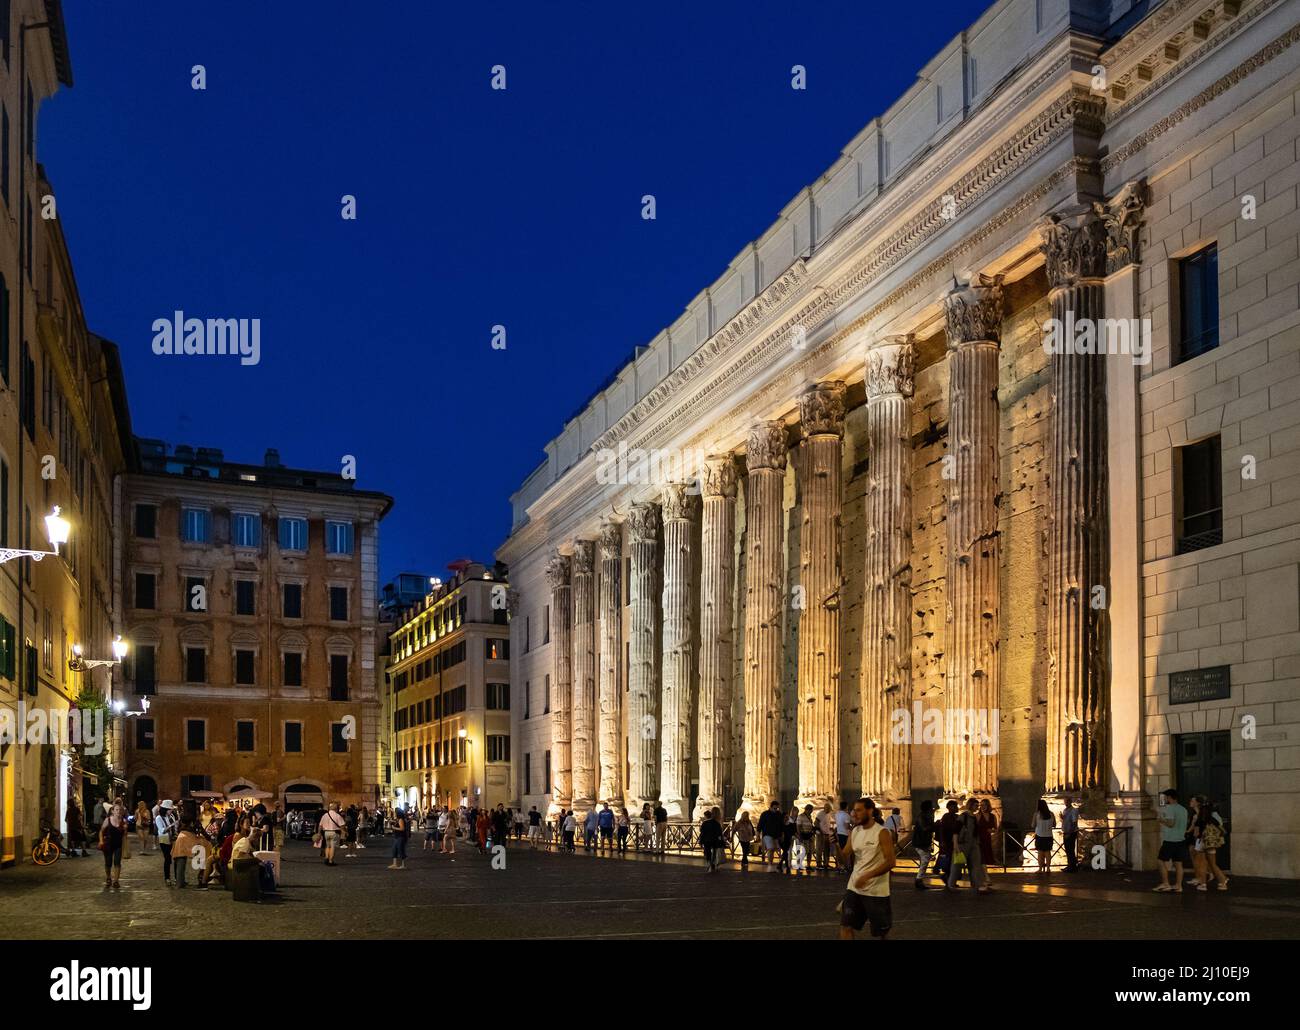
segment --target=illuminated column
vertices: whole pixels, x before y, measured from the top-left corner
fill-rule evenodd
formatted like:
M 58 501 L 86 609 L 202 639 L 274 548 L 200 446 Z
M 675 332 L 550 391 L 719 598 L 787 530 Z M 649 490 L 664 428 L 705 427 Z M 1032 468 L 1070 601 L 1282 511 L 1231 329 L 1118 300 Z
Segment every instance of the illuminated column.
M 700 638 L 698 719 L 699 793 L 693 817 L 698 822 L 710 808 L 721 805 L 731 763 L 732 718 L 733 612 L 735 524 L 737 473 L 732 455 L 707 458 L 703 472 L 703 508 L 701 538 Z
M 657 671 L 659 628 L 658 566 L 659 562 L 659 508 L 654 503 L 632 505 L 627 520 L 630 535 L 631 577 L 629 586 L 630 616 L 628 716 L 628 783 L 626 801 L 630 814 L 637 815 L 644 804 L 657 799 L 658 725 L 658 684 Z
M 572 564 L 573 627 L 572 748 L 572 767 L 573 808 L 579 812 L 589 811 L 595 802 L 596 773 L 593 742 L 596 687 L 595 599 L 593 586 L 594 542 L 587 540 L 577 540 L 574 545 Z
M 947 550 L 946 561 L 947 638 L 945 647 L 947 728 L 945 735 L 945 789 L 950 794 L 996 795 L 998 766 L 994 720 L 999 719 L 999 636 L 998 435 L 999 431 L 998 364 L 1003 302 L 1000 278 L 980 277 L 978 282 L 956 287 L 945 297 L 949 366 L 949 411 L 948 452 L 945 457 Z
M 779 420 L 757 423 L 750 431 L 747 445 L 746 524 L 745 709 L 745 780 L 741 808 L 758 816 L 778 794 L 780 721 L 783 705 L 784 514 L 783 497 L 787 452 L 785 424 Z
M 552 705 L 552 769 L 553 783 L 548 786 L 552 794 L 552 807 L 568 808 L 572 802 L 571 709 L 572 671 L 570 557 L 556 553 L 547 561 L 546 572 L 551 591 L 551 638 L 553 645 L 553 677 L 554 685 Z
M 698 513 L 698 498 L 686 484 L 669 484 L 662 495 L 664 547 L 660 778 L 660 800 L 671 821 L 687 818 L 690 788 L 689 753 L 693 700 L 691 691 L 694 673 L 692 592 L 694 569 L 693 536 Z
M 1057 792 L 1107 787 L 1109 759 L 1106 725 L 1109 680 L 1107 602 L 1109 568 L 1106 411 L 1106 361 L 1104 353 L 1069 353 L 1074 348 L 1057 346 L 1051 355 L 1052 417 L 1049 466 L 1050 496 L 1048 544 L 1048 640 L 1049 654 L 1046 790 Z M 1107 261 L 1107 223 L 1095 207 L 1063 216 L 1051 215 L 1042 228 L 1052 319 L 1066 331 L 1089 323 L 1100 335 Z
M 862 793 L 884 804 L 910 796 L 910 743 L 894 741 L 891 732 L 893 711 L 911 711 L 911 570 L 911 473 L 910 415 L 915 353 L 911 336 L 892 336 L 868 350 L 866 358 L 868 473 L 865 554 L 865 615 L 863 636 L 862 717 Z
M 623 661 L 621 576 L 622 525 L 615 521 L 607 520 L 602 523 L 600 537 L 601 576 L 600 583 L 600 617 L 601 631 L 599 698 L 599 767 L 600 775 L 597 793 L 598 800 L 608 801 L 613 808 L 623 803 L 622 776 L 623 761 L 622 732 L 622 665 Z
M 798 807 L 811 804 L 818 808 L 825 802 L 839 803 L 840 624 L 842 475 L 841 471 L 845 386 L 840 381 L 817 384 L 798 399 L 802 434 L 796 466 L 799 475 L 802 518 L 800 537 L 800 585 L 802 589 L 802 609 L 799 613 L 797 672 Z

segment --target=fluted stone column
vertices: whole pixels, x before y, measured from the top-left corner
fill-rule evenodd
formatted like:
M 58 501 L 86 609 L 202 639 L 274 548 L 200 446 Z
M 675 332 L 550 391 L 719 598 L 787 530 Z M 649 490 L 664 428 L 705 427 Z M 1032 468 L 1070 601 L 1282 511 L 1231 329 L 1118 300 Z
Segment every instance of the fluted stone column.
M 912 703 L 911 648 L 912 588 L 911 497 L 912 456 L 910 422 L 915 353 L 911 336 L 892 336 L 868 350 L 866 359 L 868 466 L 862 692 L 862 793 L 883 805 L 911 795 L 911 742 L 897 740 L 892 732 L 894 712 L 910 712 Z
M 812 804 L 819 809 L 825 801 L 839 804 L 840 625 L 842 474 L 842 449 L 845 387 L 841 381 L 818 384 L 798 398 L 802 436 L 796 466 L 799 474 L 802 517 L 800 537 L 800 582 L 803 607 L 798 613 L 797 689 L 798 805 Z
M 733 639 L 733 610 L 735 527 L 737 471 L 731 454 L 707 458 L 703 472 L 703 507 L 701 537 L 699 689 L 697 745 L 699 757 L 699 794 L 692 819 L 699 821 L 707 810 L 722 804 L 731 764 L 732 708 L 732 667 L 735 659 Z
M 980 277 L 977 282 L 958 286 L 945 297 L 950 378 L 948 448 L 945 464 L 947 546 L 946 567 L 947 636 L 945 648 L 946 678 L 945 788 L 949 794 L 996 795 L 998 782 L 999 656 L 999 537 L 998 533 L 999 453 L 998 364 L 1003 302 L 1000 278 Z
M 1106 361 L 1104 353 L 1066 353 L 1067 347 L 1057 347 L 1051 357 L 1052 415 L 1049 468 L 1050 502 L 1048 541 L 1048 637 L 1049 657 L 1046 789 L 1051 793 L 1106 787 L 1109 757 L 1105 723 L 1109 689 L 1107 599 L 1109 568 L 1106 427 L 1105 423 Z M 1066 333 L 1092 322 L 1098 340 L 1104 340 L 1100 322 L 1104 315 L 1104 281 L 1107 265 L 1107 224 L 1095 207 L 1049 218 L 1042 226 L 1052 317 Z
M 553 649 L 553 695 L 551 709 L 552 737 L 552 783 L 547 786 L 552 795 L 552 808 L 568 808 L 572 803 L 571 705 L 572 697 L 572 621 L 570 577 L 570 557 L 556 553 L 547 561 L 546 572 L 551 592 L 551 637 Z
M 657 504 L 632 505 L 627 521 L 630 535 L 631 565 L 630 598 L 630 661 L 628 703 L 628 777 L 626 804 L 634 817 L 645 803 L 655 800 L 658 794 L 658 688 L 657 665 L 659 626 L 658 568 L 659 564 L 659 510 Z
M 572 740 L 572 769 L 573 807 L 578 812 L 588 812 L 595 802 L 596 774 L 594 743 L 596 687 L 597 674 L 594 581 L 594 541 L 578 540 L 574 545 L 572 564 L 573 635 Z
M 783 708 L 784 518 L 783 489 L 787 455 L 785 424 L 778 420 L 757 423 L 749 433 L 747 448 L 746 517 L 745 716 L 745 780 L 741 808 L 759 815 L 779 793 L 780 722 Z
M 599 782 L 597 786 L 597 799 L 618 807 L 623 803 L 622 688 L 623 644 L 622 635 L 622 524 L 607 519 L 601 525 L 600 542 L 601 573 L 600 588 L 600 624 L 599 738 Z
M 660 801 L 671 820 L 685 819 L 689 815 L 691 726 L 693 707 L 692 687 L 694 676 L 694 616 L 692 600 L 694 569 L 693 537 L 699 509 L 697 497 L 686 484 L 668 484 L 662 496 L 664 546 L 660 777 Z

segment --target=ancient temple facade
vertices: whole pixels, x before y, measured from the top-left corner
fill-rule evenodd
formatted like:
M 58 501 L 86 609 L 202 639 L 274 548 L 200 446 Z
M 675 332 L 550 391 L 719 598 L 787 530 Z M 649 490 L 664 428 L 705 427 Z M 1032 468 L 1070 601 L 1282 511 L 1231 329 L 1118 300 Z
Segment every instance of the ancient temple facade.
M 498 553 L 512 580 L 512 751 L 517 802 L 549 809 L 662 802 L 673 818 L 868 795 L 908 816 L 921 799 L 988 796 L 1008 826 L 1024 829 L 1038 799 L 1083 801 L 1085 822 L 1138 866 L 1152 865 L 1159 791 L 1209 795 L 1230 819 L 1233 868 L 1242 874 L 1300 877 L 1300 213 L 1300 4 L 1290 0 L 1000 0 L 926 66 L 913 88 L 851 140 L 839 159 L 563 428 L 513 498 L 513 531 Z

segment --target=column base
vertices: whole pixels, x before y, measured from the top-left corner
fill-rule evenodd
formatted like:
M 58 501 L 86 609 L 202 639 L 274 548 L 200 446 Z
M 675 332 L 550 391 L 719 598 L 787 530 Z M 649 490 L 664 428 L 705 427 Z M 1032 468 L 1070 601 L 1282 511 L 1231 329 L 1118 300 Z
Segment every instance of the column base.
M 775 796 L 769 797 L 759 796 L 743 796 L 739 806 L 733 817 L 738 819 L 741 812 L 748 811 L 752 820 L 756 824 L 759 816 L 769 808 L 772 801 L 780 799 Z
M 697 823 L 702 821 L 705 817 L 707 812 L 716 807 L 721 809 L 722 805 L 721 799 L 712 799 L 701 796 L 697 798 L 691 819 Z
M 668 820 L 672 822 L 682 822 L 687 820 L 689 816 L 686 810 L 686 803 L 683 799 L 665 798 L 661 798 L 659 802 L 667 813 Z
M 1106 812 L 1103 820 L 1097 820 L 1096 825 L 1104 825 L 1111 830 L 1127 829 L 1127 858 L 1134 870 L 1153 870 L 1157 868 L 1157 857 L 1160 841 L 1160 828 L 1151 797 L 1139 790 L 1111 795 L 1106 798 Z M 1125 848 L 1121 843 L 1116 849 L 1123 858 Z

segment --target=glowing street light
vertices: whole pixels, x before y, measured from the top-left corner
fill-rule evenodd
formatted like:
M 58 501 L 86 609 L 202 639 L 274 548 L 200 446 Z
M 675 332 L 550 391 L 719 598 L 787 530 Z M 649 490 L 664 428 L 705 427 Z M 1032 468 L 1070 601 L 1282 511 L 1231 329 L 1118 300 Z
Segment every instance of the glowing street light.
M 59 556 L 59 545 L 67 542 L 71 528 L 69 522 L 60 515 L 61 509 L 56 505 L 45 519 L 47 530 L 47 536 L 54 548 L 52 551 L 9 548 L 0 548 L 0 564 L 19 558 L 29 558 L 38 562 L 48 555 Z
M 72 646 L 72 656 L 68 661 L 68 666 L 72 671 L 81 672 L 100 667 L 107 667 L 120 664 L 127 654 L 129 649 L 127 642 L 118 635 L 111 646 L 115 658 L 109 659 L 84 659 L 82 646 L 78 643 Z

